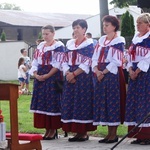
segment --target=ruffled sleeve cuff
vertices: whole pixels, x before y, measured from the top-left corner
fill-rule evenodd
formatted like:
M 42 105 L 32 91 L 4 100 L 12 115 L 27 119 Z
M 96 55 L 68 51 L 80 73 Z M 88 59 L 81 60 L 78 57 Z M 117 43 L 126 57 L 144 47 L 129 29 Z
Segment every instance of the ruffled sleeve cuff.
M 87 75 L 89 72 L 89 66 L 86 65 L 82 63 L 79 65 L 79 69 L 80 67 Z
M 141 71 L 146 72 L 147 72 L 150 66 L 150 65 L 147 61 L 143 60 L 141 60 L 137 65 L 137 66 Z
M 34 72 L 38 70 L 38 67 L 36 66 L 32 66 L 30 70 L 29 69 L 29 74 L 33 76 L 34 74 Z
M 130 62 L 128 62 L 126 66 L 127 71 L 129 71 L 129 68 L 132 67 L 132 63 Z
M 118 70 L 118 66 L 114 65 L 116 64 L 110 63 L 105 67 L 109 70 L 108 71 L 114 74 L 117 74 Z
M 62 67 L 63 75 L 64 77 L 66 73 L 70 68 L 67 64 L 63 64 Z
M 92 71 L 95 72 L 94 67 L 98 65 L 97 61 L 92 61 Z
M 59 69 L 60 71 L 61 63 L 60 62 L 56 62 L 52 64 L 53 67 Z

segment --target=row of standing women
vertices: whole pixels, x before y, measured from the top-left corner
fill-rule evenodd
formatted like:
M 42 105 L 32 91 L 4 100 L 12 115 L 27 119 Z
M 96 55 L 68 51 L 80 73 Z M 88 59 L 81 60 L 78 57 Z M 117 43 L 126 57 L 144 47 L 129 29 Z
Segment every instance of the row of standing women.
M 55 31 L 53 27 L 49 25 L 42 28 L 42 33 L 44 42 L 40 43 L 34 55 L 34 58 L 30 72 L 35 77 L 30 111 L 34 113 L 34 127 L 39 128 L 45 128 L 46 130 L 45 134 L 42 138 L 48 140 L 55 139 L 56 130 L 60 128 L 67 132 L 71 132 L 75 133 L 74 137 L 67 139 L 71 142 L 78 141 L 85 141 L 89 139 L 87 132 L 90 131 L 94 131 L 98 125 L 108 126 L 108 133 L 105 138 L 99 141 L 99 143 L 112 143 L 118 141 L 117 128 L 122 122 L 129 126 L 129 130 L 143 119 L 150 111 L 150 40 L 150 15 L 145 13 L 138 17 L 137 22 L 137 28 L 139 33 L 135 35 L 130 46 L 127 61 L 127 70 L 129 71 L 130 77 L 129 86 L 126 99 L 126 93 L 124 77 L 122 71 L 122 63 L 125 39 L 117 34 L 119 27 L 119 22 L 116 17 L 108 15 L 103 18 L 103 30 L 106 35 L 102 36 L 94 50 L 92 39 L 88 39 L 84 36 L 88 27 L 86 20 L 80 19 L 73 22 L 72 26 L 76 39 L 72 39 L 67 42 L 65 50 L 62 42 L 54 40 Z M 148 118 L 134 134 L 137 139 L 131 143 L 144 144 L 150 144 L 150 118 Z M 62 94 L 58 93 L 56 86 L 56 84 L 62 77 L 62 72 L 65 79 Z

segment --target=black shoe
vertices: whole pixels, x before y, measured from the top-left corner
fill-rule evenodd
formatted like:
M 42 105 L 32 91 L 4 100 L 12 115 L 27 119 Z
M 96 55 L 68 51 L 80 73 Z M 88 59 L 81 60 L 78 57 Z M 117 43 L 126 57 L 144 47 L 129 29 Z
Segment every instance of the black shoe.
M 74 136 L 76 137 L 70 138 L 67 140 L 70 142 L 75 142 L 79 140 L 79 137 L 78 137 Z
M 105 138 L 104 139 L 97 141 L 100 143 L 105 143 L 109 140 Z
M 77 139 L 79 140 L 77 141 L 81 142 L 89 140 L 89 137 L 88 134 L 86 138 L 81 137 Z
M 140 144 L 141 145 L 150 145 L 150 139 L 145 139 L 141 141 Z
M 56 128 L 56 131 L 55 136 L 57 140 L 58 138 L 58 132 Z
M 116 135 L 115 139 L 111 140 L 108 139 L 105 143 L 113 143 L 118 142 L 118 137 Z
M 139 144 L 143 141 L 139 139 L 138 139 L 133 141 L 132 140 L 131 144 Z
M 68 133 L 67 132 L 63 132 L 65 133 L 64 136 L 64 137 L 68 137 Z
M 43 137 L 43 140 L 51 140 L 58 139 L 58 134 L 56 129 L 56 132 L 53 137 Z

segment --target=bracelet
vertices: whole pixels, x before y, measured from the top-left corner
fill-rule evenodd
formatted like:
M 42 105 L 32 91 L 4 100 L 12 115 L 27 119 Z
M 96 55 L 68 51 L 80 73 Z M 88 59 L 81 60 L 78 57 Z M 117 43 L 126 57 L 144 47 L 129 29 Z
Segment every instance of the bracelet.
M 72 72 L 74 76 L 75 78 L 76 76 L 77 75 L 73 72 Z

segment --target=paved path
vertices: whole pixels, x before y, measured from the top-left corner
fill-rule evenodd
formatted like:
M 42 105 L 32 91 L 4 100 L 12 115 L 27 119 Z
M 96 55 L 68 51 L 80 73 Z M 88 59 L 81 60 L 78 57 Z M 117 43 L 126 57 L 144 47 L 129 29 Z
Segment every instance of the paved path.
M 90 139 L 88 141 L 84 142 L 68 142 L 68 138 L 60 137 L 59 139 L 50 141 L 41 141 L 42 143 L 42 150 L 109 150 L 114 146 L 114 142 L 113 144 L 99 144 L 98 141 L 101 138 L 95 137 L 90 137 Z M 127 138 L 114 149 L 115 150 L 150 150 L 150 145 L 143 145 L 145 146 L 140 145 L 130 144 L 130 142 L 134 139 L 129 139 Z

